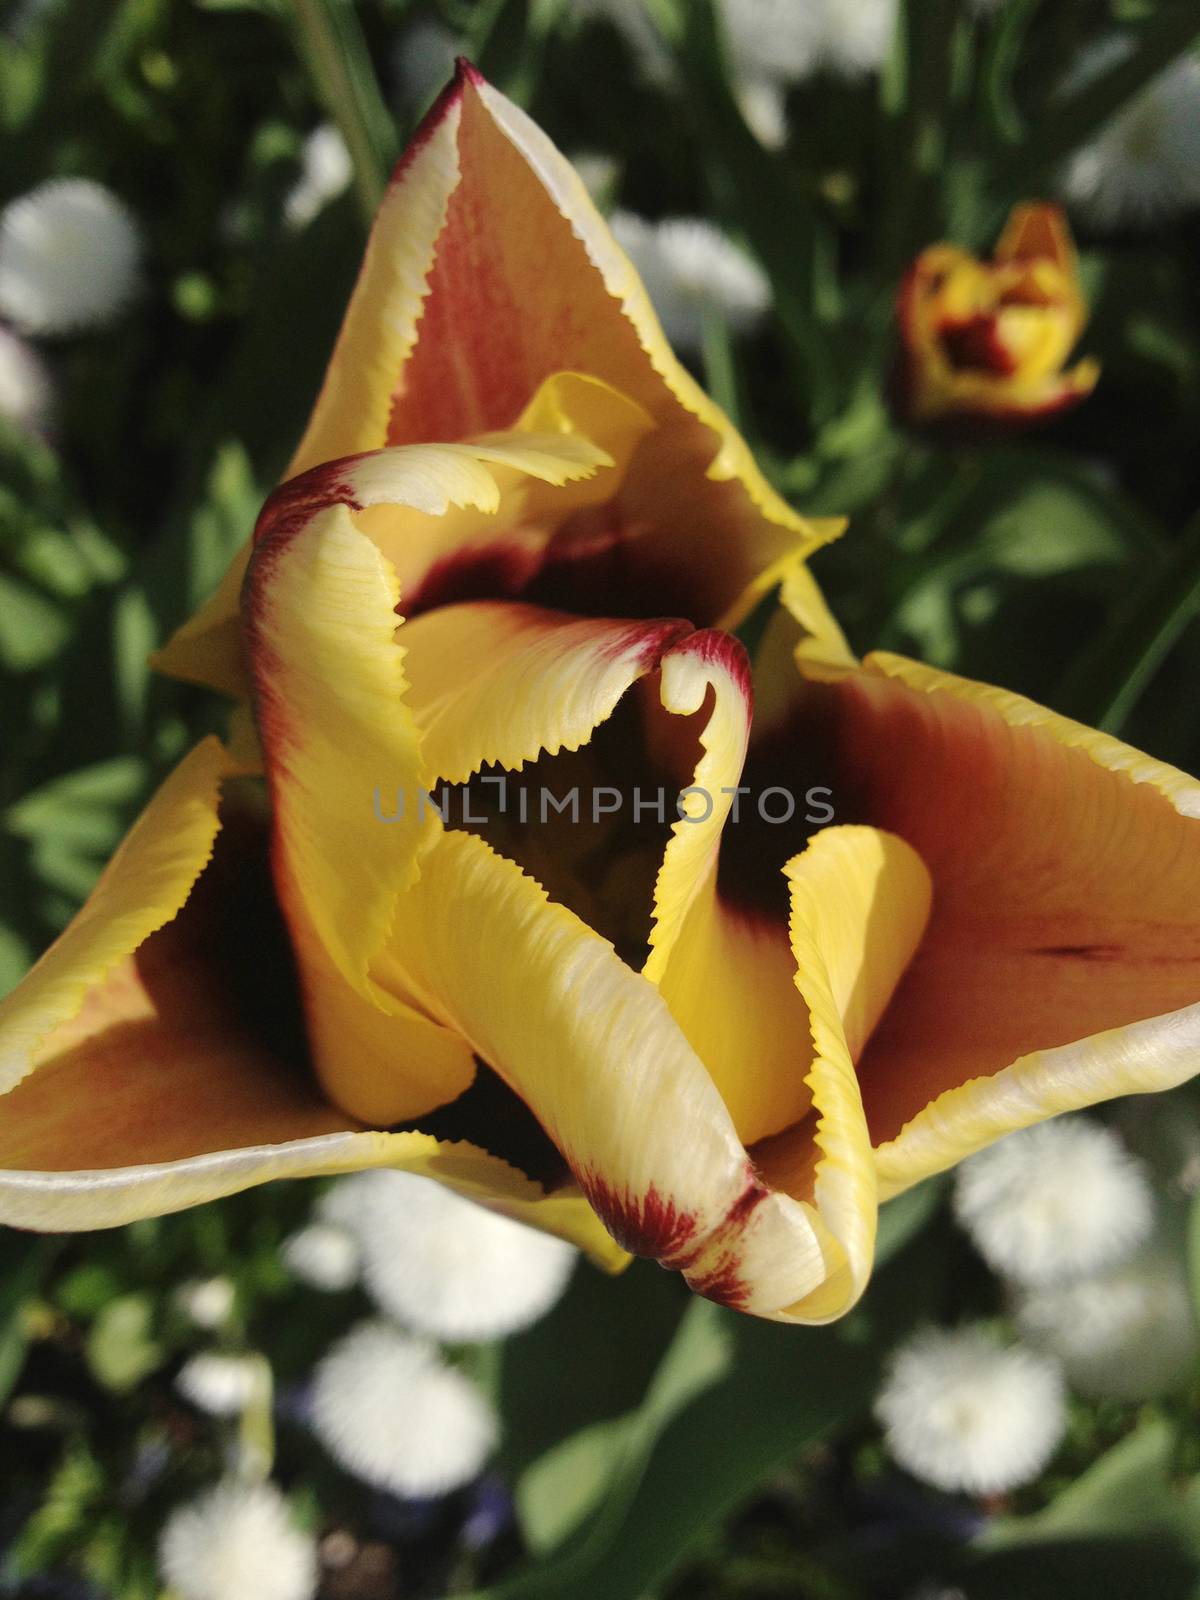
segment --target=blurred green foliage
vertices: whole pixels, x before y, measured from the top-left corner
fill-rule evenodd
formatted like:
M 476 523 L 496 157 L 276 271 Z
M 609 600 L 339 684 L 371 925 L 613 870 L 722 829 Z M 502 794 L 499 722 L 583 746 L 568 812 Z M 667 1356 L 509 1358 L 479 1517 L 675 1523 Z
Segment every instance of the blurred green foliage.
M 32 0 L 9 6 L 0 43 L 0 199 L 61 173 L 99 178 L 130 203 L 146 232 L 146 287 L 136 310 L 111 328 L 47 346 L 60 409 L 50 440 L 4 428 L 0 447 L 0 991 L 71 916 L 150 788 L 219 710 L 204 694 L 150 675 L 145 657 L 211 590 L 287 460 L 317 386 L 363 244 L 365 207 L 422 107 L 397 93 L 392 58 L 414 18 L 437 16 L 565 148 L 615 156 L 619 202 L 646 215 L 709 214 L 750 247 L 772 280 L 774 315 L 752 339 L 712 329 L 707 372 L 782 490 L 813 514 L 850 514 L 851 529 L 816 568 L 855 646 L 900 648 L 1093 719 L 1180 766 L 1200 770 L 1200 274 L 1200 213 L 1153 231 L 1079 236 L 1103 380 L 1088 404 L 1036 438 L 949 447 L 904 432 L 885 406 L 897 277 L 916 250 L 942 236 L 986 250 L 1012 201 L 1048 193 L 1062 159 L 1200 33 L 1193 0 L 1010 0 L 989 12 L 959 0 L 910 0 L 886 71 L 851 81 L 817 76 L 789 90 L 787 147 L 765 151 L 742 120 L 712 9 L 702 0 L 648 0 L 672 74 L 649 81 L 616 26 L 563 0 L 338 3 L 334 0 Z M 518 1531 L 481 1558 L 454 1548 L 452 1518 L 408 1552 L 404 1593 L 618 1600 L 787 1595 L 854 1600 L 940 1582 L 984 1598 L 1200 1594 L 1200 1396 L 1144 1408 L 1081 1408 L 1061 1475 L 1020 1498 L 976 1540 L 950 1512 L 883 1506 L 887 1475 L 865 1417 L 884 1351 L 916 1316 L 994 1309 L 994 1289 L 950 1232 L 934 1187 L 885 1213 L 887 1265 L 864 1307 L 835 1330 L 795 1332 L 732 1318 L 643 1265 L 613 1284 L 583 1270 L 554 1314 L 483 1364 L 505 1421 L 499 1470 L 513 1487 Z M 1 1594 L 19 1594 L 33 1574 L 67 1569 L 128 1600 L 156 1594 L 153 1542 L 167 1508 L 216 1474 L 229 1441 L 174 1396 L 172 1374 L 204 1337 L 174 1309 L 170 1288 L 196 1274 L 227 1273 L 238 1289 L 230 1342 L 266 1348 L 285 1396 L 359 1305 L 357 1295 L 304 1297 L 279 1266 L 279 1241 L 307 1212 L 306 1192 L 278 1188 L 81 1242 L 5 1237 L 0 1255 Z M 320 1521 L 365 1526 L 369 1496 L 325 1464 L 283 1408 L 276 1469 Z M 333 118 L 356 160 L 356 184 L 297 230 L 283 219 L 307 131 Z M 1136 38 L 1129 59 L 1067 96 L 1059 92 L 1066 65 L 1115 21 Z

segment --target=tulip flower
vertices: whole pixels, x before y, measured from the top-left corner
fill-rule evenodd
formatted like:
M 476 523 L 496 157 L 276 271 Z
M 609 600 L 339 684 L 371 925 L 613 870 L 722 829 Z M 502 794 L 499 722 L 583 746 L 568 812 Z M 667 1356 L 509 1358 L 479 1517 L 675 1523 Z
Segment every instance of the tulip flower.
M 1048 203 L 1016 206 L 989 263 L 944 242 L 924 250 L 907 273 L 897 300 L 901 348 L 896 389 L 899 405 L 906 418 L 917 425 L 1022 426 L 1057 414 L 1090 395 L 1099 375 L 1098 363 L 1090 358 L 1065 366 L 1088 320 L 1074 248 L 1062 211 Z
M 641 284 L 569 167 L 528 118 L 464 65 L 403 158 L 380 210 L 328 374 L 292 468 L 214 599 L 167 644 L 158 665 L 234 697 L 231 737 L 202 740 L 152 799 L 77 918 L 0 1010 L 0 1220 L 45 1230 L 99 1227 L 186 1206 L 272 1179 L 384 1166 L 411 1171 L 578 1243 L 612 1267 L 629 1251 L 656 1259 L 716 1301 L 780 1321 L 827 1322 L 851 1306 L 869 1279 L 879 1203 L 1019 1127 L 1123 1093 L 1171 1087 L 1200 1068 L 1200 783 L 1014 695 L 889 655 L 855 658 L 822 599 L 806 560 L 840 525 L 808 522 L 772 493 L 736 432 L 669 352 Z M 753 664 L 732 630 L 773 594 L 779 599 Z

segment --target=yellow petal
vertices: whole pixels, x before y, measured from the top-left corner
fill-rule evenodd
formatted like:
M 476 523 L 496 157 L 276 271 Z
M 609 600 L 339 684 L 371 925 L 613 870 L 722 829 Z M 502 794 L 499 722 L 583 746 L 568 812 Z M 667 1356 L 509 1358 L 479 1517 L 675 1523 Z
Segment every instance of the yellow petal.
M 55 1031 L 76 1021 L 90 992 L 154 932 L 176 916 L 209 859 L 218 830 L 217 804 L 226 756 L 218 740 L 210 737 L 198 744 L 159 789 L 106 868 L 83 909 L 18 986 L 0 1005 L 0 1093 L 19 1083 L 41 1060 L 45 1042 Z
M 1073 241 L 1063 212 L 1059 206 L 1043 203 L 1023 203 L 1012 209 L 994 252 L 996 262 L 1025 261 L 1048 261 L 1070 278 L 1077 277 L 1078 263 Z
M 271 1180 L 389 1166 L 425 1173 L 508 1214 L 573 1239 L 608 1268 L 624 1260 L 578 1192 L 567 1186 L 550 1194 L 502 1161 L 466 1143 L 447 1145 L 425 1134 L 369 1132 L 324 1101 L 309 1074 L 283 930 L 274 923 L 265 871 L 265 830 L 260 821 L 236 811 L 218 836 L 215 857 L 178 913 L 165 920 L 163 891 L 171 844 L 217 828 L 208 787 L 213 750 L 207 743 L 169 780 L 119 854 L 87 909 L 45 960 L 57 978 L 15 1009 L 18 1025 L 4 1043 L 23 1046 L 37 1032 L 36 1069 L 5 1096 L 0 1121 L 0 1223 L 49 1230 L 107 1227 L 197 1204 Z M 104 911 L 115 913 L 103 926 L 137 951 L 112 957 L 115 941 L 102 954 L 83 936 Z M 391 1021 L 393 1049 L 408 1049 L 413 1042 L 402 1017 Z M 360 1013 L 344 1010 L 351 1044 L 367 1004 L 353 996 Z
M 390 953 L 425 1012 L 457 1030 L 527 1104 L 566 1158 L 581 1188 L 621 1245 L 681 1270 L 698 1291 L 763 1315 L 785 1316 L 841 1262 L 840 1248 L 809 1204 L 767 1189 L 755 1175 L 708 1074 L 677 1028 L 656 990 L 571 912 L 548 901 L 538 885 L 472 835 L 447 831 L 423 858 L 421 877 L 399 900 Z
M 922 937 L 930 907 L 930 879 L 918 855 L 899 839 L 871 828 L 850 826 L 824 829 L 785 867 L 791 894 L 790 938 L 796 965 L 795 984 L 809 1010 L 813 1058 L 808 1074 L 815 1125 L 797 1129 L 800 1150 L 811 1140 L 815 1162 L 812 1195 L 821 1217 L 844 1251 L 845 1263 L 802 1307 L 807 1321 L 842 1316 L 866 1287 L 873 1260 L 877 1210 L 876 1175 L 855 1063 Z M 796 1140 L 785 1135 L 773 1145 L 775 1160 L 796 1148 Z M 758 1152 L 770 1176 L 773 1170 L 767 1148 Z
M 244 628 L 254 681 L 256 714 L 274 800 L 281 896 L 291 912 L 301 905 L 335 964 L 352 986 L 363 986 L 370 956 L 383 945 L 394 895 L 414 874 L 417 853 L 434 822 L 431 810 L 421 804 L 421 766 L 397 629 L 400 586 L 391 563 L 356 525 L 348 506 L 406 505 L 435 520 L 457 505 L 493 511 L 501 504 L 500 471 L 559 485 L 588 477 L 608 457 L 577 436 L 528 436 L 494 443 L 415 447 L 377 452 L 316 470 L 279 491 L 266 510 L 245 587 Z M 409 799 L 402 813 L 386 825 L 383 795 L 401 790 Z
M 459 784 L 491 763 L 513 771 L 540 754 L 578 749 L 609 716 L 632 684 L 655 668 L 671 641 L 690 631 L 686 622 L 578 618 L 521 604 L 482 602 L 442 607 L 407 624 L 402 635 L 411 687 L 409 699 L 420 738 L 426 785 L 442 780 Z
M 651 427 L 605 524 L 628 568 L 619 585 L 626 603 L 602 599 L 586 607 L 550 598 L 563 608 L 629 614 L 670 611 L 699 623 L 733 626 L 777 580 L 788 563 L 837 535 L 842 522 L 807 522 L 764 481 L 740 435 L 672 355 L 636 274 L 568 164 L 523 113 L 465 68 L 419 131 L 384 200 L 320 398 L 290 474 L 386 445 L 461 440 L 515 428 L 544 384 L 564 369 L 588 375 L 627 397 Z M 158 669 L 231 690 L 243 687 L 232 615 L 246 556 L 242 552 L 218 594 L 155 658 Z M 676 586 L 680 599 L 644 601 L 664 581 Z M 495 597 L 504 584 L 451 595 L 455 599 Z M 364 523 L 374 532 L 390 520 L 379 514 Z M 595 591 L 592 570 L 573 581 Z M 573 542 L 587 548 L 591 529 Z
M 834 688 L 809 691 L 835 696 L 843 803 L 909 842 L 934 879 L 934 910 L 924 940 L 858 1067 L 885 1192 L 895 1192 L 1017 1127 L 1119 1094 L 1172 1086 L 1200 1069 L 1196 1048 L 1200 1008 L 1200 784 L 1150 757 L 1017 696 L 890 656 L 876 656 Z

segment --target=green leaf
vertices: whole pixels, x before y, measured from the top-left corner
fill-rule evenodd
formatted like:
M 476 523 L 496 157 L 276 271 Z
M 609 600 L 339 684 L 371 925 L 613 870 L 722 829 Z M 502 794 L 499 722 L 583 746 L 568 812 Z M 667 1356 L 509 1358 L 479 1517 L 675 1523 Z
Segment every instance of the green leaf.
M 1177 1443 L 1175 1430 L 1164 1416 L 1150 1414 L 1129 1434 L 1067 1486 L 1045 1510 L 1023 1518 L 1003 1518 L 991 1524 L 981 1543 L 988 1549 L 1042 1540 L 1147 1535 L 1178 1543 L 1200 1559 L 1200 1477 L 1177 1482 L 1172 1469 Z
M 556 1544 L 546 1557 L 477 1596 L 475 1600 L 542 1600 L 569 1594 L 572 1600 L 640 1600 L 735 1507 L 753 1494 L 765 1476 L 831 1427 L 850 1423 L 863 1413 L 875 1389 L 883 1353 L 932 1297 L 932 1276 L 942 1270 L 939 1254 L 916 1243 L 876 1278 L 861 1309 L 831 1329 L 802 1329 L 763 1322 L 692 1301 L 641 1405 L 625 1422 L 555 1447 L 518 1492 L 518 1503 L 533 1508 L 534 1528 Z M 610 1486 L 598 1498 L 595 1485 L 608 1465 Z M 932 1202 L 924 1196 L 910 1203 L 915 1212 Z
M 1148 571 L 1095 643 L 1074 668 L 1061 697 L 1075 716 L 1117 734 L 1186 628 L 1200 610 L 1200 515 L 1193 519 L 1174 546 Z
M 165 1351 L 153 1335 L 154 1307 L 151 1297 L 142 1293 L 129 1293 L 109 1302 L 100 1312 L 91 1327 L 86 1346 L 86 1357 L 92 1373 L 103 1386 L 117 1393 L 128 1393 L 165 1360 Z

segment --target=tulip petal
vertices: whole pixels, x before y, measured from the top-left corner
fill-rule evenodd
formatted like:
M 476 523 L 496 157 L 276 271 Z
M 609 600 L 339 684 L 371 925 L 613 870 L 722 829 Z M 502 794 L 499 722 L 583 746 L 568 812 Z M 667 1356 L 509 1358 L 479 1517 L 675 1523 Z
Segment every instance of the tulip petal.
M 443 607 L 407 624 L 402 635 L 410 684 L 409 701 L 420 737 L 425 780 L 462 783 L 489 764 L 515 771 L 541 754 L 578 749 L 610 715 L 632 684 L 655 668 L 672 640 L 691 631 L 686 622 L 583 619 L 516 603 L 484 602 Z
M 365 1131 L 300 1085 L 292 1073 L 265 1053 L 227 1039 L 193 1037 L 166 1018 L 139 1015 L 94 1048 L 66 1053 L 13 1092 L 0 1127 L 0 1224 L 46 1231 L 76 1231 L 117 1226 L 215 1200 L 276 1179 L 327 1176 L 381 1167 L 424 1174 L 508 1216 L 571 1240 L 609 1271 L 628 1260 L 574 1188 L 547 1193 L 509 1164 L 464 1141 L 446 1144 L 424 1133 Z
M 603 595 L 592 606 L 570 603 L 565 595 L 536 597 L 558 607 L 632 615 L 645 610 L 643 595 L 669 581 L 678 593 L 655 607 L 718 626 L 734 626 L 795 560 L 841 533 L 842 520 L 808 521 L 790 508 L 762 478 L 743 440 L 670 352 L 639 279 L 570 167 L 532 123 L 469 68 L 463 68 L 418 133 L 384 199 L 317 408 L 288 475 L 301 475 L 344 457 L 393 445 L 462 439 L 514 428 L 543 384 L 570 368 L 625 394 L 651 427 L 604 522 L 608 545 L 620 559 L 622 605 Z M 215 597 L 154 659 L 157 669 L 238 693 L 244 687 L 232 616 L 247 555 L 241 552 Z M 576 571 L 574 594 L 597 594 L 595 572 Z M 472 593 L 449 598 L 494 598 L 483 569 Z M 589 550 L 596 530 L 582 527 L 573 543 Z M 407 573 L 400 571 L 409 610 L 414 597 Z
M 686 816 L 675 823 L 657 879 L 650 953 L 642 971 L 658 986 L 674 1018 L 710 1073 L 744 1144 L 795 1124 L 812 1101 L 804 1076 L 810 1057 L 807 1013 L 794 985 L 794 964 L 785 928 L 745 914 L 722 898 L 718 886 L 719 849 L 726 830 L 745 826 L 739 794 L 749 736 L 753 698 L 743 653 L 727 635 L 706 632 L 680 642 L 663 659 L 661 695 L 664 708 L 677 715 L 696 714 L 711 696 L 711 712 L 700 738 L 701 755 L 691 779 Z
M 1078 275 L 1078 259 L 1064 213 L 1059 206 L 1045 203 L 1025 203 L 1013 207 L 994 252 L 996 262 L 1049 261 L 1074 284 Z
M 920 941 L 930 910 L 930 878 L 918 855 L 901 840 L 871 828 L 849 826 L 824 829 L 785 868 L 791 895 L 790 938 L 796 965 L 795 984 L 809 1010 L 813 1057 L 807 1076 L 816 1118 L 756 1151 L 767 1175 L 781 1181 L 776 1163 L 810 1149 L 816 1158 L 812 1194 L 822 1217 L 845 1251 L 845 1272 L 830 1279 L 805 1307 L 808 1318 L 841 1316 L 864 1290 L 872 1267 L 877 1210 L 876 1177 L 868 1129 L 854 1064 Z
M 1170 1087 L 1194 1074 L 1200 1061 L 1200 783 L 1138 752 L 1017 696 L 890 656 L 876 656 L 835 688 L 808 691 L 836 695 L 839 761 L 857 813 L 901 836 L 919 853 L 934 881 L 934 909 L 925 938 L 858 1067 L 885 1192 L 896 1192 L 1015 1128 L 1117 1095 Z
M 158 790 L 106 868 L 84 908 L 11 994 L 0 1002 L 0 1092 L 10 1090 L 39 1064 L 48 1038 L 77 1020 L 90 995 L 120 963 L 178 913 L 210 858 L 219 827 L 217 809 L 220 783 L 227 763 L 221 743 L 210 736 L 194 748 Z
M 421 878 L 399 899 L 390 953 L 424 1010 L 457 1030 L 527 1104 L 568 1161 L 579 1185 L 620 1244 L 682 1272 L 697 1293 L 778 1320 L 823 1320 L 843 1309 L 851 1292 L 846 1252 L 811 1201 L 764 1185 L 746 1155 L 711 1078 L 676 1026 L 660 995 L 572 912 L 551 902 L 535 882 L 473 835 L 449 830 L 423 857 Z
M 573 1239 L 610 1269 L 624 1259 L 578 1192 L 566 1187 L 549 1193 L 496 1157 L 463 1142 L 449 1145 L 422 1133 L 369 1132 L 322 1099 L 308 1070 L 283 930 L 273 912 L 263 862 L 266 829 L 253 813 L 227 809 L 212 858 L 188 896 L 184 872 L 171 899 L 187 897 L 179 912 L 165 913 L 164 885 L 174 872 L 174 845 L 217 831 L 210 787 L 220 775 L 220 746 L 206 740 L 158 793 L 78 919 L 43 961 L 56 983 L 19 988 L 9 1002 L 17 1020 L 4 1045 L 26 1047 L 36 1068 L 5 1096 L 0 1127 L 0 1223 L 51 1230 L 106 1227 L 191 1206 L 270 1180 L 390 1166 L 426 1173 L 500 1210 Z M 111 941 L 102 953 L 85 936 L 103 916 Z M 411 1046 L 403 1022 L 391 1017 L 393 1051 Z M 112 957 L 121 932 L 127 949 Z M 74 993 L 87 986 L 82 1007 Z
M 275 803 L 280 892 L 290 911 L 301 906 L 337 967 L 352 986 L 363 986 L 370 957 L 384 942 L 393 898 L 415 872 L 418 849 L 432 826 L 432 814 L 419 803 L 422 769 L 397 628 L 400 585 L 390 561 L 356 524 L 350 508 L 403 504 L 433 520 L 462 505 L 493 513 L 502 501 L 501 473 L 559 485 L 587 478 L 610 458 L 578 436 L 529 436 L 467 446 L 422 446 L 375 453 L 321 468 L 286 485 L 267 505 L 245 587 L 244 628 L 254 681 L 255 710 Z M 393 826 L 381 827 L 380 785 L 402 790 L 411 800 Z

